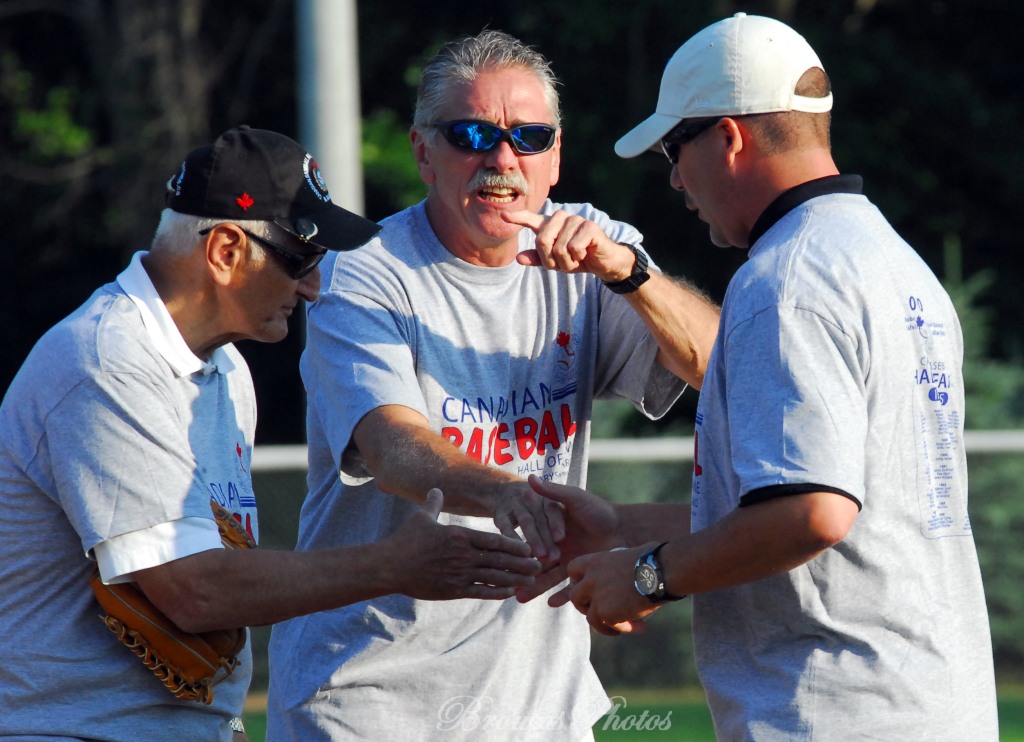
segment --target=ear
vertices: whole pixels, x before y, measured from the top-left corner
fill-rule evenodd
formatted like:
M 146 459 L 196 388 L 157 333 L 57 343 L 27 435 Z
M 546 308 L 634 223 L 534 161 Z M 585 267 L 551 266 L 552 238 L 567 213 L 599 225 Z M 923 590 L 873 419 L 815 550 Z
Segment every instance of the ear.
M 560 173 L 560 152 L 562 132 L 560 128 L 556 133 L 556 139 L 552 149 L 552 158 L 550 175 L 548 184 L 552 187 L 556 185 L 559 179 Z
M 410 129 L 410 139 L 413 153 L 419 172 L 421 180 L 428 186 L 433 185 L 436 179 L 436 174 L 433 167 L 427 145 L 426 137 L 415 129 Z
M 716 127 L 724 132 L 725 136 L 726 148 L 725 153 L 730 167 L 734 164 L 736 158 L 743 150 L 750 135 L 740 122 L 733 118 L 728 117 L 724 117 L 717 123 Z
M 239 272 L 249 257 L 248 238 L 237 225 L 225 222 L 216 226 L 205 236 L 205 257 L 210 274 L 216 284 L 227 285 Z

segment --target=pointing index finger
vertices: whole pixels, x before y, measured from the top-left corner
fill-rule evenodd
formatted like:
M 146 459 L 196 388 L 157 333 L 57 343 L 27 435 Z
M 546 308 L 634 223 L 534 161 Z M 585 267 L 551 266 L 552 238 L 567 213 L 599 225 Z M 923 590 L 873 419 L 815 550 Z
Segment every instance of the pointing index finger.
M 544 217 L 529 210 L 520 210 L 518 211 L 508 211 L 502 212 L 502 218 L 507 222 L 527 227 L 535 231 L 543 226 L 545 219 Z

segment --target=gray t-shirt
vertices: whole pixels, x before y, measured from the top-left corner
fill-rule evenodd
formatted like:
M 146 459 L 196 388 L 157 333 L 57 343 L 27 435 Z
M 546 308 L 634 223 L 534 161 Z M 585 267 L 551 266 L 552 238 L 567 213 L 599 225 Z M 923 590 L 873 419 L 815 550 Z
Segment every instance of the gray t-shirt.
M 693 530 L 702 530 L 729 514 L 752 492 L 761 497 L 773 487 L 808 486 L 842 491 L 863 507 L 846 539 L 816 559 L 782 575 L 694 597 L 694 640 L 698 667 L 721 740 L 996 740 L 997 732 L 992 653 L 983 588 L 967 510 L 962 333 L 953 305 L 935 276 L 865 197 L 845 192 L 812 198 L 785 215 L 758 240 L 727 290 L 719 332 L 699 401 L 693 501 Z
M 184 342 L 145 322 L 155 317 L 140 308 L 119 282 L 100 287 L 82 307 L 49 331 L 36 345 L 9 388 L 0 409 L 0 634 L 0 738 L 137 740 L 165 737 L 186 740 L 230 740 L 229 718 L 240 715 L 251 674 L 250 652 L 245 648 L 239 669 L 215 688 L 212 705 L 177 700 L 99 619 L 101 611 L 88 584 L 93 568 L 92 551 L 102 541 L 186 518 L 212 519 L 209 502 L 213 497 L 255 530 L 255 507 L 249 475 L 255 423 L 254 395 L 248 367 L 232 345 L 217 349 L 207 364 L 192 356 L 196 372 L 186 372 L 173 344 Z M 144 285 L 156 296 L 137 258 L 118 280 L 128 285 Z
M 325 258 L 322 295 L 309 311 L 307 344 L 301 367 L 308 394 L 309 494 L 302 510 L 299 541 L 302 550 L 377 540 L 389 534 L 418 506 L 378 490 L 350 443 L 353 428 L 366 413 L 384 404 L 400 404 L 421 412 L 437 432 L 473 458 L 525 478 L 529 474 L 577 485 L 584 485 L 592 406 L 595 397 L 630 399 L 650 417 L 664 414 L 686 385 L 653 362 L 658 348 L 631 307 L 588 274 L 570 275 L 516 264 L 487 269 L 457 259 L 437 241 L 420 204 L 386 220 L 380 237 L 356 251 Z M 521 606 L 515 600 L 428 602 L 395 595 L 286 622 L 273 628 L 268 733 L 274 740 L 363 739 L 579 741 L 609 703 L 589 662 L 589 629 L 582 615 L 571 609 L 552 610 L 542 598 Z M 640 234 L 587 205 L 561 206 L 596 221 L 617 241 L 639 244 Z M 442 515 L 441 521 L 494 531 L 491 519 Z M 533 247 L 533 232 L 520 232 L 520 249 Z

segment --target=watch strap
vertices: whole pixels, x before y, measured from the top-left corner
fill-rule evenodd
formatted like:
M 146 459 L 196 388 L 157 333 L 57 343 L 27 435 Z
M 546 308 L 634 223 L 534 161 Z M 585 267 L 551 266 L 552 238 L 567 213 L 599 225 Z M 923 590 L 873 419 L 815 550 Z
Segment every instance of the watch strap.
M 615 282 L 603 282 L 608 289 L 617 294 L 627 294 L 635 291 L 651 277 L 648 271 L 649 261 L 644 252 L 633 245 L 626 243 L 621 243 L 634 254 L 634 264 L 630 276 L 623 280 Z
M 653 602 L 661 602 L 678 601 L 687 597 L 686 595 L 680 596 L 673 595 L 667 592 L 664 572 L 659 558 L 660 550 L 669 542 L 663 542 L 653 549 L 640 557 L 636 564 L 636 569 L 645 563 L 654 570 L 657 575 L 659 583 L 659 589 L 651 594 L 644 595 Z M 639 592 L 639 586 L 637 588 Z

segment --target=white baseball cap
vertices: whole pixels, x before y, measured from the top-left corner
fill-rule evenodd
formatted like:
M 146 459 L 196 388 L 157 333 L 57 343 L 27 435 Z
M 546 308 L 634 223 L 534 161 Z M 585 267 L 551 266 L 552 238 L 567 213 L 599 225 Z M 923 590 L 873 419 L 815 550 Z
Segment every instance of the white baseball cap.
M 799 78 L 810 68 L 823 68 L 817 55 L 802 36 L 785 24 L 770 18 L 737 13 L 700 31 L 679 48 L 669 61 L 663 74 L 656 112 L 616 142 L 615 151 L 620 157 L 631 158 L 657 146 L 661 139 L 683 119 L 790 111 L 822 113 L 832 109 L 832 94 L 818 99 L 799 96 L 794 93 Z

